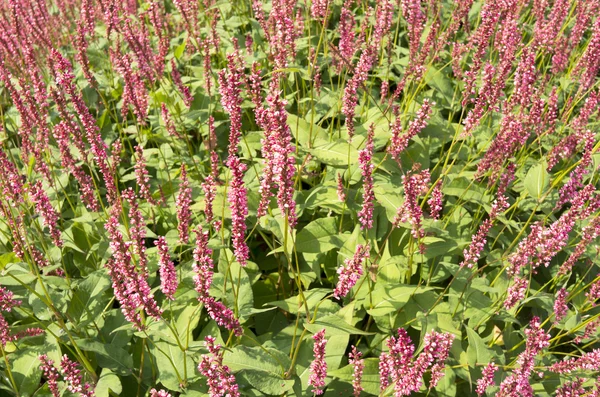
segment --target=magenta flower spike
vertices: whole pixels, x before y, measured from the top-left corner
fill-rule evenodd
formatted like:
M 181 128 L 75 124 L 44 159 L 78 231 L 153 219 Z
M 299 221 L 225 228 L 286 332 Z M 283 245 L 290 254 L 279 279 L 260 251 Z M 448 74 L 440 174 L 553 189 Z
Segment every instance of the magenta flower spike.
M 375 195 L 373 189 L 373 174 L 375 166 L 372 162 L 374 147 L 373 142 L 375 125 L 371 124 L 368 131 L 367 139 L 365 148 L 359 151 L 359 166 L 363 179 L 363 204 L 361 209 L 358 214 L 358 217 L 361 224 L 361 229 L 371 229 L 373 225 L 373 215 Z
M 177 216 L 178 224 L 179 240 L 181 244 L 186 244 L 189 240 L 189 226 L 191 219 L 191 212 L 190 207 L 192 200 L 192 189 L 190 187 L 185 164 L 181 164 L 181 172 L 180 179 L 181 177 L 180 189 L 176 199 Z
M 353 367 L 353 379 L 352 383 L 353 387 L 353 393 L 354 397 L 359 397 L 361 392 L 365 389 L 361 385 L 364 368 L 364 360 L 360 358 L 362 357 L 362 353 L 357 350 L 356 346 L 352 346 L 352 349 L 349 355 L 349 362 Z
M 157 246 L 159 255 L 159 271 L 161 282 L 161 289 L 167 298 L 174 301 L 174 295 L 178 285 L 177 274 L 173 263 L 170 258 L 168 247 L 165 236 L 161 236 L 153 243 Z
M 202 376 L 206 377 L 209 390 L 210 397 L 240 397 L 241 395 L 234 375 L 232 375 L 228 367 L 223 364 L 223 354 L 220 352 L 221 346 L 215 343 L 216 339 L 210 335 L 205 338 L 205 345 L 210 353 L 202 356 L 201 361 L 198 366 L 198 370 Z
M 484 395 L 486 391 L 489 387 L 494 385 L 494 376 L 497 370 L 498 370 L 498 366 L 493 362 L 491 362 L 485 366 L 482 371 L 482 376 L 477 382 L 477 386 L 476 391 L 479 397 L 480 396 Z
M 49 359 L 46 354 L 43 354 L 38 357 L 41 363 L 40 368 L 42 371 L 44 378 L 46 378 L 46 383 L 53 397 L 60 397 L 60 392 L 58 387 L 58 383 L 60 376 L 58 369 L 52 364 L 54 364 L 53 360 Z
M 325 380 L 327 373 L 327 364 L 325 360 L 325 352 L 327 341 L 325 338 L 325 329 L 323 329 L 312 336 L 314 343 L 313 352 L 314 358 L 310 365 L 310 374 L 308 384 L 313 387 L 312 392 L 318 395 L 323 394 L 323 389 L 325 386 Z

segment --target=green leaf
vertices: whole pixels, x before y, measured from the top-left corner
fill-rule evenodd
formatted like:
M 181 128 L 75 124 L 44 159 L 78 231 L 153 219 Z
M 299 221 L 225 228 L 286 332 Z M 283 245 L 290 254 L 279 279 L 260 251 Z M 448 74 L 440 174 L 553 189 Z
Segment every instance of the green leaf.
M 122 387 L 120 379 L 114 372 L 109 369 L 103 368 L 98 381 L 94 390 L 97 397 L 109 397 L 109 390 L 118 395 L 122 392 Z
M 292 379 L 284 379 L 280 376 L 277 376 L 263 371 L 253 370 L 243 370 L 237 377 L 238 379 L 242 379 L 261 392 L 270 395 L 280 395 L 292 389 L 295 381 Z
M 179 46 L 178 45 L 174 51 L 174 54 L 175 58 L 180 59 L 184 53 L 187 42 L 187 40 L 186 38 Z
M 176 318 L 175 327 L 180 339 L 185 340 L 193 340 L 193 336 L 192 333 L 198 324 L 200 317 L 200 311 L 197 305 L 186 305 L 180 310 L 176 312 Z
M 328 334 L 333 335 L 342 334 L 365 335 L 372 335 L 376 333 L 363 331 L 349 324 L 343 319 L 337 315 L 329 315 L 322 318 L 316 320 L 311 324 L 304 323 L 304 327 L 312 333 L 315 333 L 319 331 L 324 328 L 326 329 Z
M 379 395 L 380 393 L 379 358 L 366 358 L 364 361 L 364 367 L 362 380 L 361 384 L 365 392 L 374 395 Z M 351 384 L 353 380 L 353 365 L 348 365 L 337 370 L 332 371 L 328 371 L 328 375 L 338 378 Z
M 292 114 L 288 114 L 287 123 L 291 130 L 293 135 L 301 146 L 308 147 L 315 145 L 319 146 L 328 143 L 328 134 L 326 130 L 314 124 L 312 124 L 305 119 Z
M 457 393 L 456 380 L 456 376 L 454 372 L 450 367 L 446 367 L 444 376 L 440 380 L 435 388 L 438 394 L 439 395 L 445 397 L 455 397 Z
M 110 299 L 110 296 L 103 296 L 105 291 L 110 287 L 111 283 L 110 279 L 105 271 L 101 270 L 91 274 L 83 280 L 74 284 L 74 293 L 67 310 L 68 315 L 79 323 L 86 323 L 95 320 L 100 314 Z
M 278 351 L 274 349 L 258 347 L 250 347 L 241 345 L 236 347 L 224 355 L 223 361 L 232 371 L 247 370 L 255 370 L 269 373 L 280 378 L 286 370 L 289 363 L 289 358 Z
M 344 241 L 338 233 L 338 217 L 326 217 L 324 218 L 320 218 L 310 223 L 297 234 L 296 243 L 296 249 L 298 252 L 323 253 L 335 248 L 339 248 L 343 245 Z
M 224 356 L 223 362 L 233 371 L 242 371 L 237 376 L 245 380 L 258 390 L 264 393 L 278 395 L 292 389 L 295 381 L 288 379 L 284 379 L 284 373 L 290 365 L 289 357 L 277 350 L 268 348 L 241 346 L 237 346 Z
M 289 313 L 296 314 L 300 311 L 304 311 L 305 306 L 301 299 L 301 295 L 296 295 L 291 297 L 284 300 L 269 302 L 268 305 L 276 306 L 284 310 Z M 304 291 L 303 295 L 306 300 L 306 305 L 310 311 L 328 294 L 333 291 L 330 289 L 318 288 L 314 288 L 310 290 Z
M 378 284 L 372 293 L 371 301 L 373 302 L 373 308 L 366 311 L 373 316 L 383 316 L 396 311 L 403 307 L 409 300 L 412 296 L 434 289 L 429 287 L 417 287 L 409 285 L 386 285 Z
M 5 266 L 10 263 L 18 262 L 19 260 L 14 253 L 15 252 L 11 252 L 0 255 L 0 271 L 4 269 Z
M 427 84 L 432 87 L 436 89 L 444 98 L 448 104 L 453 104 L 453 99 L 454 91 L 450 82 L 446 75 L 436 68 L 430 65 L 427 69 L 424 77 Z
M 249 319 L 252 315 L 252 311 L 254 307 L 254 303 L 252 287 L 247 273 L 245 269 L 241 267 L 237 261 L 233 261 L 230 268 L 233 281 L 233 285 L 235 285 L 238 297 L 237 301 L 238 317 L 241 323 L 243 323 Z
M 492 356 L 491 352 L 482 339 L 473 329 L 469 327 L 465 327 L 467 334 L 469 344 L 467 348 L 467 359 L 470 367 L 474 367 L 478 364 L 486 364 L 491 360 Z
M 38 356 L 42 353 L 39 349 L 29 348 L 25 348 L 16 351 L 8 356 L 11 369 L 14 380 L 19 393 L 22 396 L 30 396 L 38 388 L 41 378 L 42 372 L 39 367 L 40 363 Z
M 531 167 L 528 171 L 524 179 L 524 185 L 526 189 L 531 196 L 539 201 L 547 188 L 548 188 L 550 179 L 549 175 L 547 171 L 547 163 L 543 161 Z
M 129 375 L 133 367 L 133 360 L 130 354 L 122 348 L 107 344 L 102 343 L 92 339 L 75 339 L 75 342 L 81 350 L 95 353 L 98 363 L 101 367 L 110 369 L 119 375 Z
M 150 345 L 150 349 L 155 360 L 158 371 L 158 377 L 157 382 L 161 383 L 167 388 L 173 390 L 179 390 L 179 386 L 184 377 L 184 368 L 187 368 L 188 376 L 194 372 L 195 368 L 193 360 L 189 356 L 185 355 L 178 346 L 162 341 L 157 341 Z
M 319 146 L 309 150 L 309 151 L 316 159 L 325 164 L 336 166 L 346 166 L 350 164 L 356 164 L 358 160 L 358 151 L 345 140 L 338 140 L 338 141 Z

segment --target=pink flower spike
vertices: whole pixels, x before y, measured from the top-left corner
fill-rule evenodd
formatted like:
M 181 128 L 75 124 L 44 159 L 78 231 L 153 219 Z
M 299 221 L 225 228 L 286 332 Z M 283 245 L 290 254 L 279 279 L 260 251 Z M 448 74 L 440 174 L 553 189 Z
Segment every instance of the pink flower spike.
M 94 393 L 91 386 L 87 383 L 83 384 L 83 380 L 82 378 L 81 371 L 78 363 L 70 360 L 66 354 L 62 356 L 60 366 L 61 364 L 61 372 L 65 381 L 67 384 L 67 388 L 70 392 L 75 393 L 80 393 L 82 397 L 93 397 Z
M 193 268 L 195 272 L 194 281 L 196 290 L 198 293 L 198 300 L 204 302 L 209 296 L 209 290 L 212 283 L 214 263 L 211 256 L 213 251 L 208 246 L 209 237 L 208 232 L 204 232 L 200 224 L 195 230 L 196 236 L 196 246 L 193 251 L 193 255 L 194 261 Z
M 349 355 L 349 362 L 353 367 L 353 379 L 352 383 L 353 387 L 353 393 L 354 397 L 359 397 L 361 393 L 364 389 L 361 384 L 364 368 L 364 360 L 360 358 L 362 357 L 362 353 L 356 349 L 356 346 L 352 346 L 352 350 Z
M 314 345 L 313 350 L 314 358 L 310 366 L 310 375 L 308 383 L 309 385 L 314 386 L 312 392 L 318 395 L 323 394 L 323 388 L 325 385 L 325 381 L 327 370 L 327 364 L 325 360 L 325 348 L 328 340 L 324 338 L 325 334 L 325 329 L 322 330 L 313 335 Z
M 345 189 L 343 183 L 343 179 L 342 175 L 338 173 L 337 176 L 337 194 L 338 198 L 341 202 L 345 202 L 346 200 L 346 196 Z
M 150 391 L 150 397 L 172 397 L 171 394 L 164 390 L 161 390 L 157 391 L 156 389 L 152 388 Z
M 190 92 L 190 89 L 184 85 L 181 79 L 181 75 L 178 70 L 174 60 L 172 58 L 171 63 L 171 74 L 174 83 L 177 88 L 181 94 L 183 98 L 185 105 L 189 108 L 194 99 Z
M 161 236 L 153 243 L 157 246 L 159 255 L 159 270 L 161 282 L 161 289 L 168 299 L 174 300 L 174 295 L 178 285 L 177 274 L 173 263 L 170 258 L 168 247 L 165 236 Z
M 202 376 L 206 377 L 209 390 L 210 397 L 219 397 L 223 396 L 234 397 L 240 397 L 240 393 L 234 376 L 226 365 L 223 365 L 223 356 L 220 352 L 221 346 L 215 343 L 216 339 L 210 335 L 205 338 L 205 345 L 210 353 L 202 356 L 201 361 L 198 366 L 198 370 Z
M 374 194 L 373 187 L 373 178 L 374 164 L 372 163 L 372 159 L 374 148 L 373 142 L 375 125 L 371 124 L 369 128 L 366 145 L 364 149 L 360 150 L 358 159 L 363 179 L 363 205 L 358 214 L 358 217 L 361 224 L 361 229 L 371 229 L 373 225 Z
M 339 276 L 338 282 L 333 293 L 334 297 L 338 299 L 345 297 L 358 281 L 363 273 L 363 266 L 366 259 L 369 258 L 370 252 L 370 246 L 357 245 L 353 258 L 344 260 L 344 265 L 338 268 L 337 272 Z
M 241 162 L 238 157 L 234 156 L 229 158 L 228 165 L 231 170 L 232 176 L 228 193 L 228 199 L 231 211 L 232 223 L 232 227 L 231 234 L 235 257 L 241 266 L 246 266 L 246 263 L 249 258 L 249 249 L 245 241 L 245 235 L 246 227 L 245 220 L 248 214 L 248 210 L 247 191 L 244 185 L 243 178 L 243 174 L 246 169 L 246 165 Z
M 192 189 L 190 187 L 185 164 L 181 164 L 181 180 L 179 193 L 176 199 L 177 218 L 178 222 L 179 240 L 181 244 L 186 244 L 189 240 L 189 224 L 191 220 L 191 214 L 190 207 L 192 200 Z
M 494 385 L 494 375 L 498 368 L 498 367 L 494 362 L 490 362 L 482 371 L 482 376 L 477 382 L 477 387 L 476 391 L 479 396 L 482 396 L 486 391 L 488 387 Z
M 541 327 L 540 319 L 537 317 L 533 317 L 528 327 L 524 331 L 526 338 L 526 348 L 517 358 L 517 367 L 512 374 L 505 378 L 500 385 L 500 389 L 496 396 L 499 397 L 512 397 L 517 395 L 525 397 L 534 397 L 533 389 L 530 383 L 530 378 L 534 370 L 535 358 L 543 349 L 549 346 L 550 335 L 545 332 Z
M 155 201 L 152 197 L 150 190 L 150 180 L 146 166 L 146 161 L 143 154 L 143 149 L 141 145 L 137 145 L 135 148 L 135 164 L 134 166 L 136 179 L 136 183 L 139 189 L 139 196 L 144 199 L 150 203 L 155 204 Z
M 57 369 L 53 364 L 54 364 L 53 360 L 49 359 L 46 354 L 43 354 L 38 357 L 41 362 L 40 367 L 46 380 L 49 389 L 53 397 L 60 397 L 60 392 L 58 386 L 58 381 L 60 376 Z
M 563 287 L 557 292 L 554 304 L 554 309 L 555 317 L 554 324 L 558 323 L 564 318 L 568 311 L 567 299 L 569 294 Z
M 433 219 L 438 220 L 443 209 L 442 204 L 442 190 L 441 188 L 442 184 L 441 179 L 435 186 L 432 192 L 431 196 L 428 201 L 428 204 L 430 208 L 430 214 Z
M 59 213 L 53 208 L 47 195 L 42 187 L 42 182 L 38 181 L 31 185 L 30 190 L 30 197 L 36 207 L 37 212 L 40 214 L 44 221 L 45 225 L 49 228 L 50 234 L 54 243 L 58 247 L 62 247 L 63 243 L 60 237 L 61 233 L 58 224 L 60 217 Z

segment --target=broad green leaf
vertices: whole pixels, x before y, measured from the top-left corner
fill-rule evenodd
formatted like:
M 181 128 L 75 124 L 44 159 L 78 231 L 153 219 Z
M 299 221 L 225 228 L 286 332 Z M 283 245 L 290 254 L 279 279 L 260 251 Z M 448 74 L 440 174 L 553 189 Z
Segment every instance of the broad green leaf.
M 267 372 L 256 370 L 245 370 L 235 376 L 238 379 L 242 379 L 261 392 L 270 395 L 280 395 L 292 389 L 295 381 L 291 379 L 284 379 L 280 376 L 277 376 Z
M 0 271 L 4 269 L 4 268 L 7 264 L 12 263 L 19 261 L 19 260 L 13 252 L 11 252 L 0 255 Z
M 441 397 L 455 397 L 457 393 L 456 380 L 456 376 L 454 372 L 450 367 L 446 366 L 444 376 L 439 380 L 437 386 L 434 388 Z
M 175 327 L 180 339 L 184 341 L 187 340 L 193 340 L 192 332 L 198 324 L 200 317 L 200 313 L 199 306 L 195 305 L 185 305 L 181 310 L 176 312 L 176 318 Z
M 161 383 L 167 388 L 173 390 L 179 390 L 179 386 L 183 380 L 186 369 L 188 376 L 195 373 L 196 369 L 193 361 L 190 356 L 184 354 L 178 346 L 162 341 L 157 341 L 149 345 L 158 370 L 158 377 L 157 381 Z
M 431 65 L 427 68 L 427 72 L 425 74 L 425 82 L 429 85 L 437 90 L 444 98 L 448 104 L 453 104 L 453 99 L 454 91 L 450 82 L 446 74 Z
M 130 354 L 122 348 L 108 344 L 104 344 L 93 339 L 75 339 L 75 342 L 81 350 L 95 353 L 98 363 L 101 367 L 110 369 L 119 375 L 126 375 L 130 374 L 133 368 L 133 360 Z
M 304 312 L 305 306 L 299 294 L 283 300 L 268 303 L 268 305 L 279 307 L 287 312 L 295 314 L 299 312 Z M 332 289 L 314 288 L 303 292 L 303 295 L 306 301 L 306 305 L 310 311 L 328 294 L 332 292 Z
M 103 368 L 95 388 L 94 392 L 97 397 L 109 397 L 111 391 L 118 395 L 122 392 L 122 387 L 120 379 L 116 374 L 109 369 Z
M 474 330 L 469 327 L 465 327 L 467 334 L 469 344 L 467 348 L 467 357 L 469 366 L 474 367 L 478 364 L 486 364 L 491 360 L 492 356 L 491 352 L 482 339 Z
M 296 241 L 296 250 L 299 252 L 322 253 L 326 252 L 332 249 L 341 247 L 344 242 L 338 233 L 338 217 L 326 217 L 324 218 L 320 218 L 310 223 L 306 226 L 297 234 Z
M 252 370 L 265 372 L 282 379 L 283 374 L 287 369 L 289 362 L 288 356 L 282 354 L 278 351 L 273 349 L 260 347 L 250 347 L 241 345 L 232 349 L 224 355 L 223 361 L 232 371 L 247 370 Z
M 371 300 L 373 304 L 372 308 L 367 310 L 368 313 L 373 316 L 383 316 L 398 310 L 406 304 L 413 295 L 420 294 L 434 289 L 430 287 L 417 287 L 409 285 L 386 285 L 378 284 L 372 293 Z
M 379 395 L 380 393 L 379 389 L 380 385 L 379 364 L 379 358 L 366 358 L 364 361 L 364 367 L 362 380 L 361 384 L 365 392 L 374 395 Z M 353 377 L 353 365 L 348 365 L 337 370 L 332 371 L 328 371 L 328 375 L 335 377 L 347 382 L 352 383 Z
M 298 143 L 304 147 L 320 146 L 326 144 L 328 141 L 328 134 L 326 130 L 316 125 L 311 123 L 305 119 L 292 114 L 288 114 L 287 123 L 291 130 L 294 137 L 296 137 Z
M 332 335 L 341 334 L 372 335 L 375 333 L 370 332 L 366 332 L 355 327 L 349 324 L 343 319 L 337 315 L 331 315 L 315 320 L 312 324 L 305 323 L 304 327 L 314 334 L 324 328 L 326 329 L 328 334 Z
M 35 349 L 31 347 L 18 350 L 8 356 L 13 378 L 16 384 L 18 391 L 21 396 L 30 396 L 36 390 L 39 385 L 42 373 L 39 367 L 40 363 L 38 356 L 43 353 L 40 349 Z
M 86 323 L 95 320 L 105 307 L 110 299 L 110 296 L 104 296 L 104 292 L 110 287 L 111 283 L 110 279 L 105 271 L 101 270 L 87 276 L 84 280 L 73 284 L 74 293 L 68 307 L 67 312 L 71 318 L 75 319 L 79 323 Z
M 547 171 L 547 162 L 540 162 L 529 169 L 524 179 L 524 185 L 526 189 L 531 196 L 539 201 L 542 197 L 544 193 L 549 185 L 550 179 L 549 175 Z
M 187 39 L 185 39 L 181 44 L 177 46 L 174 52 L 174 54 L 175 58 L 180 59 L 182 56 L 185 50 L 186 44 L 187 46 Z
M 245 269 L 241 267 L 237 261 L 231 263 L 231 273 L 237 296 L 237 307 L 239 320 L 243 323 L 249 319 L 252 315 L 252 311 L 254 304 L 253 293 L 249 277 Z
M 336 166 L 346 166 L 350 164 L 356 164 L 358 160 L 358 151 L 344 140 L 338 140 L 338 141 L 319 146 L 309 150 L 309 151 L 316 159 L 325 164 Z

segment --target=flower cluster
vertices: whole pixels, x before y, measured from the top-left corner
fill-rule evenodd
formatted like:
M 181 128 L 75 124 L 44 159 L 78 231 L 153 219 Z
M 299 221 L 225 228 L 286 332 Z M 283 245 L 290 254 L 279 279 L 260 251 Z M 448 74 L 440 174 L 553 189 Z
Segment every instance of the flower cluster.
M 198 293 L 198 300 L 204 304 L 210 317 L 217 322 L 217 324 L 233 331 L 238 336 L 242 335 L 243 331 L 238 319 L 235 318 L 233 311 L 222 303 L 215 300 L 215 298 L 210 296 L 209 291 L 212 284 L 214 263 L 211 256 L 213 251 L 208 247 L 209 234 L 203 231 L 200 224 L 195 231 L 197 239 L 193 254 L 194 261 L 193 268 L 195 273 L 194 278 L 195 288 Z
M 493 362 L 491 362 L 486 365 L 482 371 L 482 376 L 477 382 L 477 386 L 476 391 L 479 396 L 482 396 L 486 391 L 488 387 L 494 385 L 494 376 L 498 368 L 498 366 Z
M 358 159 L 363 179 L 363 205 L 361 210 L 359 211 L 358 216 L 362 229 L 371 229 L 373 226 L 373 218 L 374 200 L 375 198 L 373 188 L 373 172 L 375 167 L 372 161 L 374 147 L 373 142 L 375 125 L 371 124 L 368 131 L 367 139 L 365 148 L 359 152 L 359 157 Z
M 354 286 L 363 274 L 363 262 L 370 257 L 370 245 L 357 245 L 355 253 L 353 257 L 344 261 L 344 266 L 340 266 L 337 271 L 338 275 L 339 275 L 338 282 L 334 290 L 333 295 L 336 299 L 340 299 L 341 297 L 345 297 Z
M 150 203 L 155 203 L 155 202 L 150 191 L 150 180 L 146 166 L 146 161 L 144 157 L 142 145 L 137 145 L 135 148 L 136 157 L 134 166 L 136 179 L 136 183 L 139 189 L 139 196 L 144 199 Z
M 352 346 L 352 350 L 349 354 L 349 362 L 353 367 L 353 379 L 352 383 L 353 387 L 353 393 L 354 397 L 359 397 L 361 393 L 364 389 L 361 384 L 364 368 L 364 360 L 360 358 L 362 357 L 362 352 L 357 350 L 356 346 Z
M 541 328 L 540 318 L 534 316 L 530 322 L 529 327 L 525 329 L 526 343 L 525 351 L 521 352 L 516 360 L 518 367 L 508 377 L 504 379 L 500 385 L 500 389 L 497 395 L 499 397 L 511 397 L 517 395 L 525 397 L 533 397 L 534 393 L 529 380 L 534 369 L 535 357 L 545 348 L 549 346 L 550 335 Z
M 442 182 L 440 179 L 435 185 L 432 192 L 430 197 L 427 202 L 429 206 L 430 210 L 430 214 L 433 219 L 439 219 L 441 213 L 443 208 L 442 202 L 443 198 L 442 187 Z
M 377 48 L 373 46 L 367 46 L 362 53 L 354 71 L 354 75 L 347 84 L 345 88 L 342 103 L 342 112 L 346 117 L 346 125 L 350 140 L 354 135 L 355 130 L 354 125 L 354 120 L 356 107 L 358 103 L 358 89 L 365 84 L 368 77 L 368 73 L 372 67 L 376 59 L 377 52 Z
M 165 236 L 161 236 L 153 243 L 157 246 L 159 257 L 159 270 L 161 282 L 161 290 L 169 300 L 173 300 L 178 283 L 176 270 L 174 265 L 170 258 L 168 245 Z
M 379 366 L 380 378 L 380 388 L 383 392 L 388 386 L 393 385 L 395 397 L 410 395 L 413 391 L 418 391 L 421 387 L 423 375 L 427 369 L 431 369 L 430 388 L 436 386 L 438 381 L 443 377 L 444 363 L 448 357 L 450 348 L 454 339 L 454 335 L 447 333 L 439 333 L 435 331 L 431 331 L 424 336 L 423 351 L 413 360 L 415 348 L 407 332 L 403 329 L 398 329 L 398 337 L 391 336 L 386 342 L 389 352 L 381 353 Z
M 325 380 L 327 373 L 327 364 L 325 360 L 325 352 L 327 341 L 325 338 L 325 329 L 324 329 L 313 335 L 314 344 L 313 349 L 314 358 L 310 365 L 310 374 L 308 384 L 314 387 L 313 388 L 312 392 L 318 395 L 323 394 L 323 388 L 325 385 Z
M 60 218 L 60 216 L 57 211 L 53 208 L 47 195 L 42 186 L 42 182 L 38 181 L 31 185 L 30 190 L 30 197 L 33 203 L 35 204 L 37 212 L 40 214 L 49 230 L 54 243 L 57 247 L 61 247 L 63 243 L 61 239 L 61 234 L 58 223 Z
M 286 101 L 282 99 L 280 92 L 275 92 L 268 95 L 266 99 L 268 107 L 263 109 L 257 108 L 257 119 L 261 121 L 262 126 L 265 130 L 265 137 L 261 140 L 263 156 L 266 162 L 259 190 L 261 197 L 257 213 L 259 217 L 265 215 L 273 188 L 277 188 L 277 202 L 282 216 L 286 216 L 290 227 L 293 228 L 297 225 L 296 204 L 293 197 L 294 191 L 294 176 L 296 172 L 294 154 L 294 148 L 291 142 L 291 133 L 290 128 L 287 124 L 287 113 L 285 109 Z
M 420 239 L 424 236 L 424 232 L 421 227 L 423 214 L 422 210 L 418 201 L 418 197 L 428 191 L 428 186 L 430 179 L 430 175 L 429 170 L 425 170 L 418 172 L 418 166 L 410 173 L 402 176 L 402 179 L 404 187 L 405 201 L 398 209 L 396 217 L 393 224 L 397 226 L 402 222 L 409 222 L 412 228 L 411 233 L 415 239 Z M 424 246 L 421 246 L 421 250 L 424 251 Z
M 179 238 L 180 243 L 187 243 L 189 240 L 189 226 L 191 219 L 191 214 L 190 207 L 192 200 L 192 189 L 190 187 L 185 164 L 181 164 L 181 173 L 180 178 L 181 180 L 179 192 L 177 196 L 176 203 Z
M 233 247 L 235 256 L 240 265 L 245 266 L 249 257 L 249 249 L 245 241 L 245 235 L 246 227 L 245 220 L 248 214 L 248 204 L 247 191 L 244 185 L 243 178 L 243 173 L 246 169 L 246 165 L 242 163 L 237 156 L 229 157 L 228 165 L 231 170 L 232 176 L 228 193 L 228 199 L 231 211 L 232 224 L 231 231 Z
M 60 392 L 58 387 L 58 383 L 60 376 L 58 369 L 52 364 L 54 364 L 53 360 L 49 359 L 46 354 L 43 354 L 38 357 L 41 363 L 40 368 L 42 371 L 43 375 L 46 379 L 46 383 L 53 397 L 60 397 Z
M 244 71 L 238 51 L 227 55 L 228 65 L 228 71 L 224 69 L 220 71 L 218 77 L 219 87 L 219 91 L 221 95 L 221 104 L 230 117 L 230 129 L 228 153 L 230 157 L 235 156 L 237 152 L 237 146 L 241 138 L 242 118 L 242 110 L 241 106 L 242 102 L 241 89 L 245 80 Z
M 153 388 L 150 391 L 150 397 L 172 397 L 171 394 L 164 390 L 157 390 Z
M 594 349 L 593 351 L 585 353 L 581 356 L 577 358 L 566 358 L 562 361 L 560 361 L 550 366 L 549 370 L 561 374 L 570 373 L 579 370 L 600 371 L 600 349 Z
M 160 320 L 162 312 L 155 300 L 145 275 L 146 269 L 137 270 L 130 251 L 133 241 L 125 241 L 124 237 L 119 229 L 120 225 L 119 221 L 120 209 L 118 206 L 113 206 L 110 210 L 110 216 L 105 225 L 109 239 L 109 246 L 112 252 L 111 256 L 105 265 L 112 280 L 112 285 L 116 299 L 119 301 L 121 309 L 126 319 L 139 329 L 144 329 L 142 319 L 138 309 L 143 308 L 147 314 Z
M 569 295 L 567 289 L 562 288 L 557 292 L 554 304 L 554 308 L 555 318 L 554 322 L 557 323 L 561 321 L 564 318 L 568 311 L 567 299 Z
M 210 397 L 219 397 L 223 396 L 236 397 L 240 396 L 237 383 L 234 375 L 232 375 L 228 367 L 223 364 L 223 356 L 220 352 L 221 346 L 215 343 L 216 339 L 210 335 L 205 338 L 205 347 L 209 350 L 209 354 L 202 355 L 201 361 L 198 366 L 198 370 L 203 376 L 207 378 L 207 382 L 209 389 L 209 393 Z
M 83 397 L 94 397 L 95 395 L 92 385 L 83 382 L 81 371 L 78 367 L 78 363 L 73 361 L 72 362 L 66 354 L 61 357 L 61 373 L 69 391 L 73 393 L 79 393 Z
M 194 99 L 191 93 L 189 88 L 182 83 L 181 76 L 173 59 L 171 61 L 171 74 L 174 83 L 181 94 L 183 98 L 184 102 L 187 107 L 191 107 L 190 106 Z

